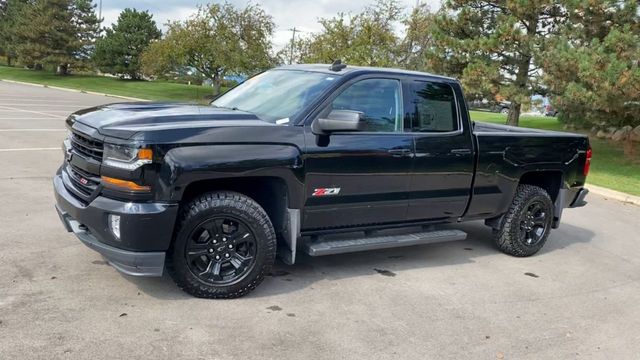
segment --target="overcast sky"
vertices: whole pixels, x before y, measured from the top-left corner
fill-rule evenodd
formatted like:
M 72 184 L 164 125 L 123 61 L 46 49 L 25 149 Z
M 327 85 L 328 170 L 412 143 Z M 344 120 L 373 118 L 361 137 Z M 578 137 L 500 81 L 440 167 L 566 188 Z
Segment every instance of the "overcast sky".
M 361 12 L 366 6 L 373 4 L 376 0 L 264 0 L 252 2 L 260 4 L 273 18 L 276 25 L 274 37 L 274 44 L 277 50 L 286 45 L 291 38 L 291 32 L 287 30 L 294 27 L 308 33 L 320 30 L 317 19 L 335 16 L 338 12 L 353 13 Z M 195 12 L 198 4 L 208 3 L 204 1 L 172 0 L 102 0 L 102 14 L 105 20 L 102 26 L 107 26 L 116 21 L 119 14 L 125 7 L 131 7 L 141 10 L 149 10 L 159 27 L 164 28 L 164 24 L 169 20 L 180 20 L 185 19 Z M 440 7 L 440 0 L 420 0 L 429 5 L 433 11 Z M 407 9 L 416 5 L 417 0 L 399 0 Z M 229 0 L 236 6 L 243 7 L 247 5 L 247 0 Z M 94 0 L 95 4 L 101 0 Z

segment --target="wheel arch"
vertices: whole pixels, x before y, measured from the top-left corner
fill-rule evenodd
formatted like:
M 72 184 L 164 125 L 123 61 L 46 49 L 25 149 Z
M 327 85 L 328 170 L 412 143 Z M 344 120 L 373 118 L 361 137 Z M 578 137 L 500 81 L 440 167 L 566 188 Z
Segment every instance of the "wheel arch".
M 159 197 L 164 200 L 183 204 L 199 194 L 215 191 L 234 191 L 250 197 L 264 208 L 273 224 L 279 241 L 285 239 L 292 255 L 291 262 L 295 260 L 295 250 L 299 233 L 300 212 L 304 199 L 304 174 L 301 150 L 293 144 L 221 144 L 186 146 L 172 149 L 165 155 L 159 171 Z
M 550 197 L 554 206 L 554 214 L 552 228 L 558 228 L 560 223 L 564 206 L 566 189 L 565 190 L 563 184 L 564 178 L 562 170 L 538 170 L 524 173 L 520 178 L 519 184 L 531 185 L 539 187 L 545 190 Z
M 286 263 L 294 263 L 300 222 L 298 210 L 290 208 L 290 190 L 285 180 L 274 176 L 251 176 L 253 177 L 235 178 L 209 179 L 192 182 L 184 189 L 182 198 L 180 202 L 181 206 L 188 203 L 192 199 L 203 193 L 219 191 L 233 191 L 244 195 L 252 199 L 262 207 L 271 221 L 274 228 L 279 249 L 279 254 Z
M 521 175 L 519 182 L 519 184 L 538 186 L 546 191 L 554 202 L 556 201 L 562 187 L 563 177 L 562 171 L 558 170 L 537 170 L 535 171 L 528 171 Z
M 253 176 L 255 177 L 207 179 L 195 181 L 187 185 L 183 191 L 180 203 L 185 204 L 199 195 L 204 193 L 216 191 L 232 191 L 240 193 L 249 197 L 257 202 L 268 214 L 275 228 L 278 229 L 278 225 L 282 220 L 278 214 L 284 213 L 289 203 L 288 188 L 286 182 L 282 179 L 277 177 L 263 176 Z
M 565 194 L 566 190 L 563 187 L 564 176 L 562 170 L 556 170 L 551 169 L 547 170 L 533 170 L 522 173 L 518 179 L 518 182 L 512 182 L 513 186 L 511 192 L 511 196 L 503 198 L 510 200 L 504 203 L 505 211 L 491 218 L 485 219 L 485 224 L 495 229 L 498 229 L 507 209 L 516 193 L 518 185 L 531 185 L 539 187 L 545 190 L 549 195 L 554 205 L 554 215 L 553 228 L 558 228 L 562 214 Z

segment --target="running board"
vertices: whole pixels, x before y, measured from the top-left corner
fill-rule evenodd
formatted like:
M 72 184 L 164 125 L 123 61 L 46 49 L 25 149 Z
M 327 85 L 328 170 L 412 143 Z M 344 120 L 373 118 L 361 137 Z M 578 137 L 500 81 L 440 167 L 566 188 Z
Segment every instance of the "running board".
M 421 232 L 408 234 L 387 236 L 369 237 L 353 239 L 322 241 L 308 243 L 305 247 L 307 254 L 311 256 L 320 256 L 362 251 L 374 250 L 399 247 L 452 241 L 465 240 L 467 236 L 465 232 L 458 230 L 440 230 L 436 231 Z

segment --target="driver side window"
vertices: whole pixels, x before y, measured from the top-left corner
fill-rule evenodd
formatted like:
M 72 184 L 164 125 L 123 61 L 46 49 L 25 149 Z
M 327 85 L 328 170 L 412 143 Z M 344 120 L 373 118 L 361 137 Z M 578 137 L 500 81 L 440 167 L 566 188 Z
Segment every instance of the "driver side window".
M 400 82 L 398 80 L 386 79 L 366 79 L 356 82 L 350 86 L 334 99 L 331 105 L 331 110 L 347 110 L 358 111 L 364 113 L 365 125 L 362 131 L 369 132 L 399 132 L 403 129 L 402 118 Z

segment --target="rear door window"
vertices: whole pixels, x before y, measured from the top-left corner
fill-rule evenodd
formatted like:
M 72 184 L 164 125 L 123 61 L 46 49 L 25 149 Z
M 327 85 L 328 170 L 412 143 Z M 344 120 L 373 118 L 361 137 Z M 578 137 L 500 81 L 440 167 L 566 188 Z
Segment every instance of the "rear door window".
M 459 128 L 455 95 L 453 89 L 450 85 L 441 83 L 421 81 L 414 81 L 409 84 L 409 89 L 407 109 L 405 113 L 405 121 L 408 127 L 414 132 L 449 132 L 457 130 Z

